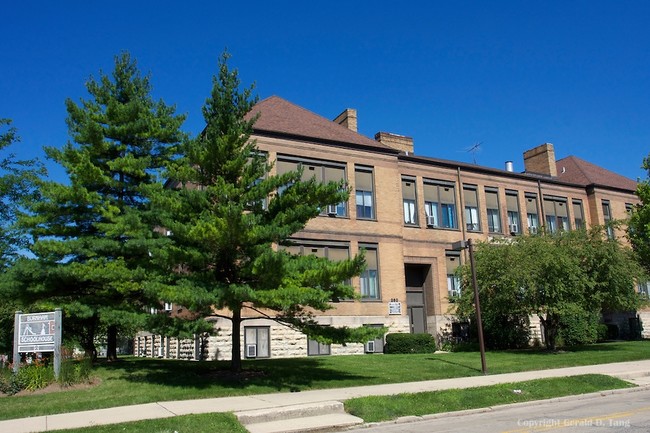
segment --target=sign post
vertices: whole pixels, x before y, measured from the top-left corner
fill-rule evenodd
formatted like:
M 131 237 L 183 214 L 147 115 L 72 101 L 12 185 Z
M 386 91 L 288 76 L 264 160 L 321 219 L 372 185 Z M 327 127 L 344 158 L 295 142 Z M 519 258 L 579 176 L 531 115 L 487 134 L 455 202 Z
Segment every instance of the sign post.
M 55 378 L 59 377 L 61 362 L 62 318 L 61 309 L 57 309 L 53 312 L 23 314 L 20 310 L 15 313 L 14 342 L 14 372 L 18 371 L 20 363 L 20 353 L 31 352 L 54 352 L 54 368 Z

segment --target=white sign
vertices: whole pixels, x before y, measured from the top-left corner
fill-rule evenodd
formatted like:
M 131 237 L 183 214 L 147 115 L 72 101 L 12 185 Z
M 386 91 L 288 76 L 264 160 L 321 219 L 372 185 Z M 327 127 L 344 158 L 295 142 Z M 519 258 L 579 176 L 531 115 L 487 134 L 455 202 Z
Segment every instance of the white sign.
M 24 314 L 19 314 L 18 331 L 18 352 L 53 352 L 55 347 L 55 334 L 56 330 L 55 321 L 55 312 L 48 312 L 46 313 Z
M 52 312 L 48 312 L 24 314 L 20 311 L 15 312 L 14 331 L 14 372 L 17 373 L 20 367 L 20 353 L 31 352 L 54 352 L 54 367 L 55 379 L 59 377 L 61 362 L 62 318 L 62 312 L 59 308 Z
M 400 302 L 396 300 L 391 300 L 388 304 L 389 311 L 389 315 L 401 315 L 402 313 L 402 307 L 401 302 Z

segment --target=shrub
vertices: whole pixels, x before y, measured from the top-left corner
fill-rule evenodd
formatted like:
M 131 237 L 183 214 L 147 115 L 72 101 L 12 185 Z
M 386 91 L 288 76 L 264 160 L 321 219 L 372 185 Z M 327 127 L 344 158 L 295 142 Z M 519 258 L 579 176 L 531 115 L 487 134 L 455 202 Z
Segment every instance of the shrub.
M 19 369 L 17 376 L 18 376 L 18 380 L 23 389 L 29 390 L 31 391 L 43 388 L 47 386 L 54 381 L 54 374 L 52 366 L 46 366 L 42 364 L 34 364 L 23 366 Z
M 601 328 L 600 323 L 600 312 L 588 312 L 575 309 L 569 309 L 569 311 L 563 312 L 560 317 L 561 323 L 558 336 L 562 345 L 567 347 L 585 344 L 591 344 L 596 342 L 599 336 L 599 332 Z
M 427 333 L 412 334 L 398 333 L 394 333 L 386 335 L 386 344 L 384 352 L 388 354 L 400 354 L 423 353 L 433 353 L 436 349 L 435 341 L 433 336 Z
M 19 392 L 23 389 L 20 383 L 16 374 L 14 374 L 12 369 L 8 368 L 2 368 L 0 371 L 0 392 L 1 392 L 7 395 L 13 395 Z
M 78 360 L 70 358 L 65 358 L 62 362 L 58 381 L 61 386 L 70 386 L 79 383 L 89 382 L 92 365 L 92 360 L 86 356 L 85 358 Z
M 84 359 L 79 360 L 75 368 L 77 383 L 86 382 L 90 381 L 90 375 L 92 368 L 93 363 L 91 358 L 87 357 L 82 358 Z

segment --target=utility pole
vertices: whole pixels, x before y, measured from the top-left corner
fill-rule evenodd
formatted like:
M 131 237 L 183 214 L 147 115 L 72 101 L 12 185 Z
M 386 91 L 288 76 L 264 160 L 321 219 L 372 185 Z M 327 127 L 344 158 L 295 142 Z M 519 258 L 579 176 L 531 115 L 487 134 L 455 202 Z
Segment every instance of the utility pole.
M 472 279 L 472 283 L 474 294 L 474 300 L 476 312 L 477 329 L 481 359 L 482 372 L 485 376 L 487 373 L 487 367 L 485 353 L 485 348 L 482 323 L 480 303 L 477 278 L 474 255 L 474 245 L 472 239 L 466 241 L 462 240 L 452 244 L 452 249 L 459 251 L 464 249 L 468 249 Z

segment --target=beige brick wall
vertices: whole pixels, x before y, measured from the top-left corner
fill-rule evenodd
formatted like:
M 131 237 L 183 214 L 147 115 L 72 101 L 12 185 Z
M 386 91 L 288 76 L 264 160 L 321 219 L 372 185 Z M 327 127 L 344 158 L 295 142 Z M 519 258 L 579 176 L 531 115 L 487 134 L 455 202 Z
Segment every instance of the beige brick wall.
M 517 191 L 522 232 L 527 232 L 525 192 L 537 195 L 540 224 L 544 224 L 542 206 L 543 195 L 566 197 L 569 208 L 574 198 L 582 201 L 585 222 L 589 225 L 602 222 L 601 199 L 609 198 L 614 218 L 625 218 L 625 203 L 636 203 L 634 195 L 597 189 L 589 194 L 582 188 L 544 180 L 540 183 L 535 179 L 504 171 L 486 171 L 478 167 L 450 167 L 443 164 L 425 163 L 399 159 L 393 154 L 265 137 L 258 137 L 257 142 L 259 149 L 268 152 L 270 160 L 275 160 L 279 154 L 346 164 L 347 183 L 351 191 L 347 217 L 335 217 L 321 216 L 314 219 L 296 237 L 316 241 L 340 241 L 349 243 L 351 254 L 357 254 L 360 243 L 376 243 L 378 247 L 381 299 L 377 301 L 346 301 L 333 304 L 334 308 L 318 316 L 323 323 L 359 326 L 372 323 L 390 325 L 392 332 L 409 332 L 409 320 L 407 314 L 404 263 L 430 265 L 430 279 L 425 288 L 425 298 L 428 332 L 438 334 L 454 319 L 452 306 L 447 299 L 447 289 L 445 255 L 451 248 L 452 243 L 463 239 L 486 240 L 492 237 L 508 236 L 507 223 L 506 189 Z M 435 229 L 426 227 L 424 201 L 424 179 L 452 182 L 455 186 L 458 229 Z M 354 170 L 356 164 L 374 168 L 374 197 L 376 220 L 357 220 L 354 194 L 355 186 Z M 272 357 L 307 356 L 307 341 L 304 335 L 277 325 L 270 325 L 272 338 L 271 347 Z M 477 185 L 482 233 L 465 232 L 462 184 Z M 419 227 L 405 227 L 403 221 L 401 175 L 415 177 Z M 498 188 L 502 234 L 487 233 L 487 214 L 485 210 L 485 187 Z M 229 326 L 220 322 L 219 335 L 209 339 L 209 357 L 216 359 L 230 359 L 230 343 Z M 541 146 L 527 163 L 527 170 L 543 172 L 552 156 L 548 147 Z M 362 345 L 334 346 L 331 354 L 363 353 Z M 402 303 L 402 315 L 388 316 L 388 303 L 393 298 Z M 537 318 L 530 318 L 535 337 L 539 337 L 539 324 Z M 461 254 L 461 262 L 467 261 L 466 251 Z M 574 218 L 570 212 L 570 226 L 574 229 Z M 357 277 L 353 282 L 358 291 L 359 281 Z

